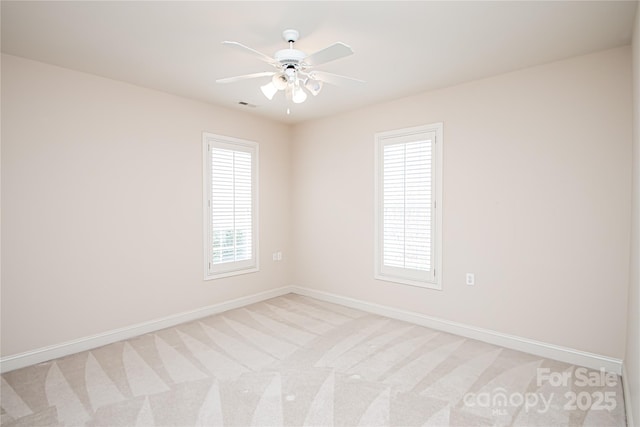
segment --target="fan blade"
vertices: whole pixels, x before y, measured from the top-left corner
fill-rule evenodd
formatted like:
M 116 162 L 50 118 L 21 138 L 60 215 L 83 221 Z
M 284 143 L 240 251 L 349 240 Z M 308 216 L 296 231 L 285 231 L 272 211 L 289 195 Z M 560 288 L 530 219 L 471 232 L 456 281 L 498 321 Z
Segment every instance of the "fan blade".
M 309 74 L 312 78 L 328 83 L 336 85 L 349 85 L 366 83 L 362 80 L 354 78 L 321 71 L 314 71 Z
M 258 72 L 260 73 L 256 73 L 245 75 L 243 75 L 226 78 L 216 80 L 216 83 L 231 83 L 244 80 L 256 78 L 269 76 L 273 76 L 276 72 Z
M 233 41 L 223 41 L 222 44 L 231 46 L 235 46 L 243 49 L 252 53 L 257 56 L 262 60 L 268 63 L 273 65 L 277 65 L 277 61 L 273 58 L 243 44 Z
M 338 42 L 323 49 L 309 55 L 302 61 L 309 66 L 315 66 L 339 59 L 350 55 L 354 53 L 352 49 L 348 45 Z

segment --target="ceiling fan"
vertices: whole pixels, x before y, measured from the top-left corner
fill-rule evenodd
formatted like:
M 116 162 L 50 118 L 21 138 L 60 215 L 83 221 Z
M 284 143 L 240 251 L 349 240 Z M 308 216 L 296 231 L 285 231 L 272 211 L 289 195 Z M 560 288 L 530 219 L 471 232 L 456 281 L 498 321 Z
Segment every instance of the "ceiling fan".
M 289 45 L 288 49 L 279 50 L 271 57 L 235 41 L 222 41 L 224 45 L 240 48 L 274 67 L 275 71 L 267 71 L 215 80 L 219 83 L 231 83 L 254 78 L 271 77 L 270 81 L 261 87 L 261 91 L 270 101 L 278 91 L 284 91 L 287 99 L 297 104 L 304 102 L 307 98 L 306 90 L 315 97 L 322 88 L 323 83 L 340 84 L 364 83 L 362 80 L 317 70 L 315 67 L 353 54 L 352 48 L 341 42 L 337 42 L 323 49 L 308 55 L 300 50 L 294 49 L 294 43 L 300 38 L 297 30 L 289 29 L 282 32 L 282 37 Z

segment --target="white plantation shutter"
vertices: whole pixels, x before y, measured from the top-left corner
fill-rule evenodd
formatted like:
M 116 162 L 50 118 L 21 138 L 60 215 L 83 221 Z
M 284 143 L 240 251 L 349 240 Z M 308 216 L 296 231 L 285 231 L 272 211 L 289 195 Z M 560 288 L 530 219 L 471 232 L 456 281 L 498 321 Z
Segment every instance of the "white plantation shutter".
M 407 129 L 376 134 L 376 200 L 376 278 L 422 286 L 439 288 L 439 282 L 437 272 L 439 224 L 437 212 L 438 184 L 437 143 L 442 127 L 432 126 Z
M 211 155 L 212 168 L 211 202 L 211 216 L 213 263 L 216 264 L 247 260 L 252 258 L 252 199 L 251 154 L 246 152 L 224 149 L 213 147 Z
M 433 183 L 431 177 L 432 163 L 432 140 L 426 139 L 421 141 L 384 145 L 383 197 L 384 211 L 383 217 L 384 249 L 384 265 L 426 271 L 431 271 L 432 240 L 430 235 L 432 220 L 431 197 Z
M 257 270 L 257 180 L 257 143 L 208 134 L 204 134 L 205 158 L 205 218 L 207 234 L 205 241 L 205 278 L 223 277 Z

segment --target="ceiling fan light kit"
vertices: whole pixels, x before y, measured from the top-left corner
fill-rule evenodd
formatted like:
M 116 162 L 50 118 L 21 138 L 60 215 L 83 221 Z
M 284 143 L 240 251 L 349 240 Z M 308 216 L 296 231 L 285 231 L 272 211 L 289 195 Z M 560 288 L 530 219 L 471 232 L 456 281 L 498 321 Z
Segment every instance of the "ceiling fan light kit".
M 311 78 L 307 78 L 304 83 L 304 87 L 314 96 L 315 96 L 319 93 L 322 88 L 322 81 L 318 80 L 315 80 Z
M 324 83 L 336 84 L 363 83 L 362 80 L 314 70 L 313 67 L 351 55 L 353 51 L 349 46 L 341 42 L 337 42 L 321 50 L 309 55 L 292 47 L 299 37 L 298 31 L 291 29 L 283 31 L 282 36 L 289 45 L 288 49 L 277 50 L 272 58 L 254 49 L 237 42 L 229 41 L 222 42 L 223 44 L 241 48 L 277 69 L 273 72 L 261 72 L 216 80 L 217 83 L 230 83 L 250 79 L 271 76 L 271 81 L 259 87 L 267 100 L 272 100 L 279 91 L 284 91 L 287 100 L 296 104 L 304 103 L 307 98 L 307 92 L 314 96 L 318 95 L 322 88 Z M 288 114 L 291 109 L 287 108 Z
M 264 95 L 267 99 L 272 100 L 274 96 L 278 91 L 278 88 L 271 82 L 267 84 L 260 87 L 260 88 Z

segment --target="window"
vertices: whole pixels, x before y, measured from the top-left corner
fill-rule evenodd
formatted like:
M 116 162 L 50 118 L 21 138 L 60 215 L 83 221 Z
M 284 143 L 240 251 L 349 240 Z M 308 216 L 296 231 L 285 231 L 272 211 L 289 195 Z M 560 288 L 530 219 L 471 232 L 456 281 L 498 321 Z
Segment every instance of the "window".
M 207 133 L 203 133 L 204 211 L 204 254 L 205 280 L 258 271 L 257 188 L 257 171 L 258 147 L 257 143 Z
M 441 269 L 442 192 L 442 123 L 429 125 L 379 133 L 375 134 L 376 206 L 376 217 L 375 278 L 383 280 L 441 290 Z

